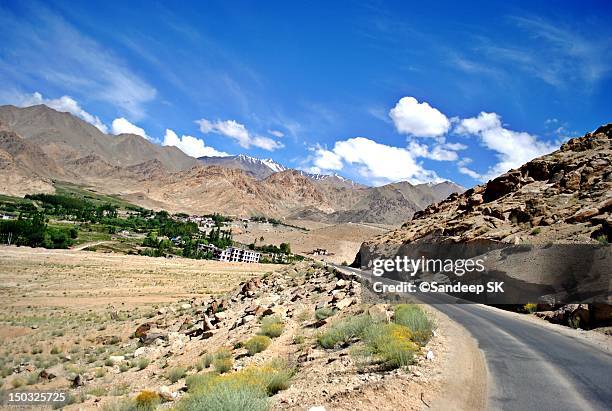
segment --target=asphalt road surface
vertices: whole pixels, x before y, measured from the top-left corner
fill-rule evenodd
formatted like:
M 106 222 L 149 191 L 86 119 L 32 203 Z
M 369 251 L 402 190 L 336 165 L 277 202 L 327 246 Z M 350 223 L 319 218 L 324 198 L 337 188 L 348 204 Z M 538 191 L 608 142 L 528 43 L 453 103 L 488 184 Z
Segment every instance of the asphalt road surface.
M 437 309 L 467 329 L 477 341 L 486 358 L 489 376 L 487 408 L 495 410 L 612 410 L 612 356 L 580 339 L 531 322 L 503 311 L 475 304 L 439 304 L 435 297 L 427 303 L 433 303 Z M 368 274 L 360 270 L 350 269 L 354 273 L 363 276 Z M 337 268 L 347 270 L 346 266 Z

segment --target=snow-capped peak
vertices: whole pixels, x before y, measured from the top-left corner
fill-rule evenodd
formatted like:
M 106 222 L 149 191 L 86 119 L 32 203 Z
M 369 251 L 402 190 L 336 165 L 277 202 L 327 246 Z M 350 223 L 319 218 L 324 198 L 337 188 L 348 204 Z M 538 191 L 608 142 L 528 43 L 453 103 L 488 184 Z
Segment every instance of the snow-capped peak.
M 235 158 L 241 161 L 252 164 L 264 165 L 274 172 L 278 172 L 286 170 L 287 168 L 270 158 L 264 159 L 260 159 L 243 154 L 239 154 Z
M 270 158 L 266 158 L 268 159 L 264 159 L 260 160 L 263 164 L 270 168 L 272 171 L 276 172 L 280 172 L 286 170 L 286 167 L 278 163 L 272 159 Z

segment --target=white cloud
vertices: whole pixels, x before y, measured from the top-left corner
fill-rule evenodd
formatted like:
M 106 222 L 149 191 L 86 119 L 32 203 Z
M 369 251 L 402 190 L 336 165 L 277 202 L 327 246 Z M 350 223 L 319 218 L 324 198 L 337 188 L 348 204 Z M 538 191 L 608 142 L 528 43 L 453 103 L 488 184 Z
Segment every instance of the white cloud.
M 517 132 L 503 127 L 500 116 L 495 113 L 490 113 L 482 112 L 476 117 L 461 120 L 455 131 L 460 134 L 471 135 L 475 135 L 479 137 L 482 145 L 491 150 L 495 151 L 499 161 L 495 166 L 491 167 L 483 177 L 485 179 L 493 178 L 513 168 L 515 168 L 535 158 L 548 153 L 556 149 L 556 145 L 549 143 L 540 141 L 534 136 L 525 132 Z M 464 174 L 471 175 L 465 172 Z M 466 171 L 470 169 L 463 169 Z
M 285 134 L 281 131 L 277 130 L 268 130 L 268 133 L 278 138 L 280 138 L 284 137 Z
M 334 152 L 319 147 L 315 151 L 314 166 L 318 171 L 315 173 L 318 174 L 323 170 L 340 170 L 343 168 L 342 159 L 339 155 Z
M 356 167 L 359 174 L 373 183 L 377 185 L 406 180 L 412 183 L 420 183 L 434 181 L 442 181 L 435 172 L 425 169 L 416 161 L 416 157 L 409 149 L 385 145 L 363 137 L 358 137 L 335 142 L 333 150 L 327 150 L 319 148 L 315 149 L 314 166 L 310 169 L 325 170 L 341 170 L 346 163 Z
M 421 157 L 439 161 L 455 161 L 459 158 L 457 151 L 466 149 L 468 147 L 459 143 L 447 143 L 443 142 L 436 144 L 431 150 L 426 144 L 420 144 L 415 141 L 409 141 L 408 148 L 415 157 Z
M 212 147 L 205 145 L 204 141 L 192 136 L 184 135 L 179 138 L 177 134 L 171 129 L 166 129 L 164 139 L 161 145 L 168 146 L 174 146 L 178 148 L 188 155 L 196 158 L 205 156 L 210 157 L 217 157 L 230 156 L 227 153 L 218 151 Z
M 8 99 L 11 103 L 21 107 L 25 107 L 42 104 L 61 112 L 67 112 L 72 114 L 91 124 L 104 133 L 108 133 L 108 127 L 96 116 L 89 113 L 82 108 L 77 101 L 70 97 L 65 95 L 56 99 L 45 99 L 40 92 L 35 92 L 32 94 L 17 94 Z
M 475 171 L 467 167 L 463 166 L 458 166 L 458 171 L 463 174 L 467 175 L 472 178 L 478 180 L 482 179 L 483 176 Z
M 200 131 L 205 134 L 213 132 L 234 139 L 240 146 L 245 148 L 256 147 L 271 151 L 284 147 L 283 144 L 269 137 L 251 134 L 244 125 L 232 120 L 218 120 L 213 122 L 206 119 L 201 119 L 196 121 L 200 128 Z
M 420 103 L 413 97 L 403 97 L 398 102 L 395 107 L 390 110 L 389 115 L 393 121 L 398 132 L 411 135 L 417 137 L 437 137 L 442 136 L 448 132 L 451 124 L 448 118 L 438 110 L 432 107 L 426 102 Z
M 112 134 L 118 135 L 122 133 L 139 135 L 148 140 L 150 140 L 149 136 L 146 133 L 144 129 L 133 124 L 126 119 L 122 117 L 120 118 L 116 118 L 112 123 Z
M 207 134 L 214 131 L 215 129 L 214 125 L 209 120 L 205 119 L 200 119 L 202 120 L 197 120 L 196 122 L 199 126 L 200 130 L 202 133 Z

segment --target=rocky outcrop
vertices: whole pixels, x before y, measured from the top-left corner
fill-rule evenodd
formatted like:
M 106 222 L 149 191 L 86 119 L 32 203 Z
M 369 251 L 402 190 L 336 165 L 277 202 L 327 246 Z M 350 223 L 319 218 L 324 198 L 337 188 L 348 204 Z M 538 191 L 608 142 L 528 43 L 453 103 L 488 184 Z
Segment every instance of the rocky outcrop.
M 559 150 L 531 161 L 483 184 L 472 188 L 461 194 L 452 194 L 444 200 L 415 213 L 412 219 L 399 229 L 377 237 L 363 244 L 354 265 L 370 266 L 372 259 L 396 255 L 406 248 L 421 244 L 471 244 L 476 245 L 499 244 L 608 244 L 612 239 L 612 124 L 608 124 L 582 137 L 571 139 L 561 146 Z M 611 321 L 607 304 L 597 304 L 598 315 L 594 314 L 595 303 L 587 307 L 554 307 L 558 311 L 549 311 L 544 317 L 567 324 L 570 320 L 584 323 Z M 531 281 L 526 278 L 518 280 Z
M 422 242 L 465 242 L 485 240 L 507 243 L 543 243 L 554 242 L 579 243 L 612 240 L 611 222 L 612 198 L 612 125 L 608 124 L 580 138 L 571 139 L 555 152 L 533 160 L 482 185 L 476 186 L 460 194 L 452 194 L 443 201 L 416 212 L 411 221 L 406 223 L 398 230 L 380 236 L 364 244 L 361 254 L 382 245 Z

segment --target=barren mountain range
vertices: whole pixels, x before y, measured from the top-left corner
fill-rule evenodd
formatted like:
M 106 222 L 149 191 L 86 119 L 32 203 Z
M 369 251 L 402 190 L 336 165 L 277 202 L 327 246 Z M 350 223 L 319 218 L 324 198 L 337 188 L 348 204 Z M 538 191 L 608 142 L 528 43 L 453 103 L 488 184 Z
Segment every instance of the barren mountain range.
M 286 168 L 272 160 L 261 160 L 243 155 L 220 158 L 192 158 L 175 147 L 157 145 L 140 136 L 131 134 L 108 135 L 73 115 L 56 111 L 44 105 L 23 108 L 0 106 L 0 173 L 3 177 L 0 192 L 13 195 L 23 195 L 34 192 L 54 192 L 54 181 L 64 181 L 91 187 L 102 192 L 119 195 L 132 202 L 147 207 L 198 213 L 219 212 L 241 216 L 262 215 L 273 217 L 305 218 L 332 223 L 343 222 L 371 222 L 385 224 L 397 224 L 411 217 L 414 212 L 455 192 L 462 192 L 463 188 L 450 182 L 417 185 L 401 182 L 378 187 L 367 187 L 338 176 L 315 175 Z

